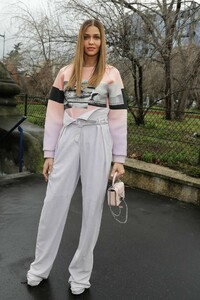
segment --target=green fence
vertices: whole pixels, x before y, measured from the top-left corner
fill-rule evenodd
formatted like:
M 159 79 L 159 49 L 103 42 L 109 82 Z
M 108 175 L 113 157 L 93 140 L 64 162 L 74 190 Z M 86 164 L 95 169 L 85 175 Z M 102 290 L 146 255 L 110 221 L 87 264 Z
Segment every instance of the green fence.
M 46 113 L 47 99 L 43 97 L 36 97 L 24 95 L 19 95 L 16 97 L 17 103 L 17 107 L 21 114 L 23 114 L 27 115 L 28 122 L 29 121 L 41 127 L 44 127 L 45 115 Z
M 128 116 L 128 157 L 166 166 L 179 170 L 191 176 L 200 177 L 200 112 L 185 112 L 183 121 L 171 121 L 165 120 L 165 113 L 163 108 L 151 108 L 145 116 L 145 125 L 136 126 L 134 119 L 130 113 Z M 17 96 L 17 107 L 22 114 L 26 111 L 28 121 L 36 124 L 42 127 L 44 126 L 44 122 L 47 102 L 47 98 L 35 97 L 27 97 L 24 95 Z
M 165 113 L 164 109 L 151 108 L 145 116 L 145 125 L 136 126 L 133 117 L 129 114 L 128 125 L 128 157 L 139 159 L 144 161 L 167 166 L 173 169 L 181 170 L 185 173 L 196 177 L 200 177 L 200 113 L 194 112 L 185 112 L 183 121 L 170 121 L 165 119 Z

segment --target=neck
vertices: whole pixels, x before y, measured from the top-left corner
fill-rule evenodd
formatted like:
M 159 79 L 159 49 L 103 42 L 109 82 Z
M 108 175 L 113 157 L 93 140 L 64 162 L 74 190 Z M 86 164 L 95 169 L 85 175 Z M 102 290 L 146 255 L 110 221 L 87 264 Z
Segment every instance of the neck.
M 85 54 L 84 61 L 84 67 L 95 67 L 97 63 L 97 57 L 96 56 L 92 56 L 92 58 L 90 55 L 90 57 L 86 55 Z

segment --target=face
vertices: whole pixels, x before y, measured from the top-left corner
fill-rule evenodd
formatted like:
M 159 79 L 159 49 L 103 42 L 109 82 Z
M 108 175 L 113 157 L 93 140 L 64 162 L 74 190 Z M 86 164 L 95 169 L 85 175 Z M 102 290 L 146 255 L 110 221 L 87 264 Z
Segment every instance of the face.
M 98 28 L 95 26 L 89 26 L 86 30 L 84 34 L 84 54 L 89 57 L 93 56 L 97 56 L 100 50 L 101 40 L 100 32 Z

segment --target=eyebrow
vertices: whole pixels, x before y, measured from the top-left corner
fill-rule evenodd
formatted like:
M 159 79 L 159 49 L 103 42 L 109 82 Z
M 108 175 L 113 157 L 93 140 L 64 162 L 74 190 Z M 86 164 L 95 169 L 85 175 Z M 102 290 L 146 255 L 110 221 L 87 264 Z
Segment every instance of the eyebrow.
M 99 35 L 101 34 L 98 33 L 94 34 L 94 36 L 101 36 Z M 90 34 L 85 33 L 84 36 L 90 36 Z

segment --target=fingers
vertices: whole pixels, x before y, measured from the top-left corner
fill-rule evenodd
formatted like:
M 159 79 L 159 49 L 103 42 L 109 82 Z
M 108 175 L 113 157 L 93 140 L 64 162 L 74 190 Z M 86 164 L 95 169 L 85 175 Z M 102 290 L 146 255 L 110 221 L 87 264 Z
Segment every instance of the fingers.
M 51 174 L 53 166 L 53 158 L 47 158 L 45 161 L 43 169 L 43 175 L 45 179 L 46 183 L 47 182 L 50 174 Z
M 111 177 L 113 177 L 116 171 L 113 169 L 112 169 L 111 173 Z
M 118 177 L 123 177 L 123 176 L 125 172 L 125 171 L 124 167 L 122 163 L 114 163 L 111 173 L 111 177 L 113 177 L 116 171 L 118 173 L 117 176 Z
M 123 177 L 124 173 L 118 173 L 118 177 L 121 178 Z
M 43 168 L 43 175 L 46 182 L 48 181 L 48 177 L 49 173 L 48 175 L 48 170 L 45 168 Z

